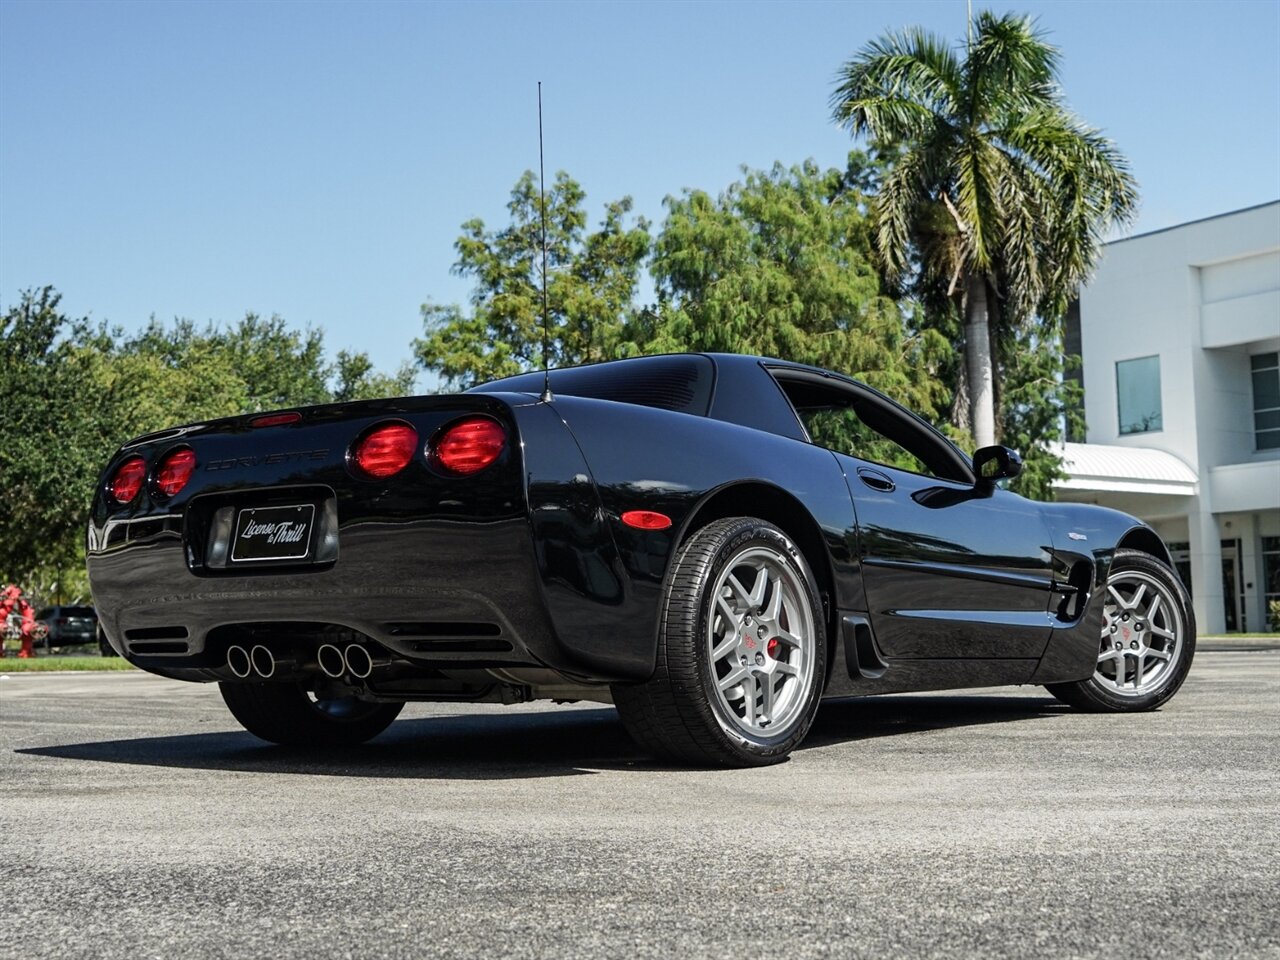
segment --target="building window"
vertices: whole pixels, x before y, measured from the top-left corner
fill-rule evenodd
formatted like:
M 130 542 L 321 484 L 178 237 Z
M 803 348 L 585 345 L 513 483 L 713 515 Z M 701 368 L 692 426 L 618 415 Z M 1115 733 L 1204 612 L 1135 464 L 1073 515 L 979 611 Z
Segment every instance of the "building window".
M 1119 431 L 1121 435 L 1162 430 L 1162 417 L 1160 367 L 1158 355 L 1117 362 L 1116 367 L 1119 420 Z
M 1253 394 L 1253 411 L 1255 431 L 1255 445 L 1257 450 L 1280 449 L 1280 351 L 1250 356 Z
M 1280 603 L 1280 536 L 1263 536 L 1261 540 L 1264 580 L 1264 613 L 1272 621 L 1272 629 L 1280 628 L 1270 616 L 1270 604 L 1275 603 Z

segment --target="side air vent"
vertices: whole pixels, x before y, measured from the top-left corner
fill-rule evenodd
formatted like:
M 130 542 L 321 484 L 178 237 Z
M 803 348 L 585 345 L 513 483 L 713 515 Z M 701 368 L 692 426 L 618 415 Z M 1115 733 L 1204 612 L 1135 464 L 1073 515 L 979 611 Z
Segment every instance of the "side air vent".
M 869 620 L 865 616 L 845 615 L 840 622 L 848 671 L 851 677 L 871 680 L 881 678 L 887 670 L 887 665 L 881 657 L 872 632 Z

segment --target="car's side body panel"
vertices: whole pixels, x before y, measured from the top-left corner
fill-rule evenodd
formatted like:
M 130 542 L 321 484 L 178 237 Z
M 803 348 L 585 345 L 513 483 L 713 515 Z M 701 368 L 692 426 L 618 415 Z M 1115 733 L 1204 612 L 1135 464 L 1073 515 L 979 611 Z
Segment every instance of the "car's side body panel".
M 1041 656 L 1049 639 L 1053 546 L 1039 505 L 999 489 L 985 491 L 839 455 L 856 502 L 865 582 L 877 641 L 884 656 L 895 659 L 964 658 L 1036 659 Z

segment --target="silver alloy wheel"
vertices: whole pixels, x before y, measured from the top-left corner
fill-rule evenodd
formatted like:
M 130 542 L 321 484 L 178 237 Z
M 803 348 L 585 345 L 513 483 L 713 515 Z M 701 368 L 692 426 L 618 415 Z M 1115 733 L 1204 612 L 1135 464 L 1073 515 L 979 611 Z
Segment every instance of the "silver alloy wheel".
M 1180 656 L 1184 631 L 1179 605 L 1167 586 L 1149 574 L 1136 570 L 1122 570 L 1112 575 L 1107 582 L 1100 651 L 1093 679 L 1111 694 L 1128 697 L 1145 696 L 1158 688 L 1172 675 Z
M 769 547 L 753 545 L 736 554 L 724 568 L 715 585 L 706 641 L 718 706 L 717 717 L 727 732 L 759 738 L 783 735 L 802 717 L 813 680 L 815 665 L 815 627 L 805 585 L 799 573 L 783 554 Z

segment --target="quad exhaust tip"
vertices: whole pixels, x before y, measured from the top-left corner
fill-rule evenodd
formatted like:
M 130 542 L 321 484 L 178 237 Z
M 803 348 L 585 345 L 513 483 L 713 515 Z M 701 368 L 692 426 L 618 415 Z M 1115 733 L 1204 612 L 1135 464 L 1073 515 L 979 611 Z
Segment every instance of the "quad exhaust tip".
M 276 670 L 277 663 L 273 654 L 266 646 L 260 644 L 254 646 L 250 651 L 250 661 L 254 671 L 257 675 L 265 679 L 272 677 Z
M 335 680 L 348 675 L 357 679 L 367 679 L 379 663 L 367 648 L 359 644 L 350 644 L 345 649 L 326 643 L 317 648 L 316 663 L 322 673 Z M 297 661 L 278 659 L 266 645 L 258 644 L 247 650 L 241 645 L 231 645 L 227 652 L 227 665 L 233 675 L 240 679 L 248 679 L 252 674 L 267 680 L 283 670 L 294 668 Z
M 228 648 L 227 655 L 227 666 L 236 677 L 242 679 L 247 679 L 253 671 L 254 667 L 250 653 L 243 646 L 233 645 Z
M 317 662 L 320 669 L 325 675 L 333 679 L 340 679 L 347 676 L 362 680 L 368 678 L 381 661 L 375 659 L 369 650 L 363 645 L 352 643 L 344 649 L 332 644 L 322 644 L 317 651 Z
M 249 649 L 239 645 L 231 645 L 227 651 L 226 663 L 228 668 L 234 676 L 240 679 L 249 679 L 252 674 L 263 679 L 270 679 L 280 673 L 288 672 L 296 667 L 296 659 L 280 659 L 265 645 L 258 644 Z
M 345 650 L 343 655 L 348 672 L 358 679 L 367 679 L 374 670 L 374 660 L 366 648 L 358 644 L 351 644 Z
M 319 647 L 317 653 L 317 661 L 321 671 L 327 676 L 333 679 L 340 679 L 346 672 L 346 662 L 342 650 L 335 645 L 326 643 Z

